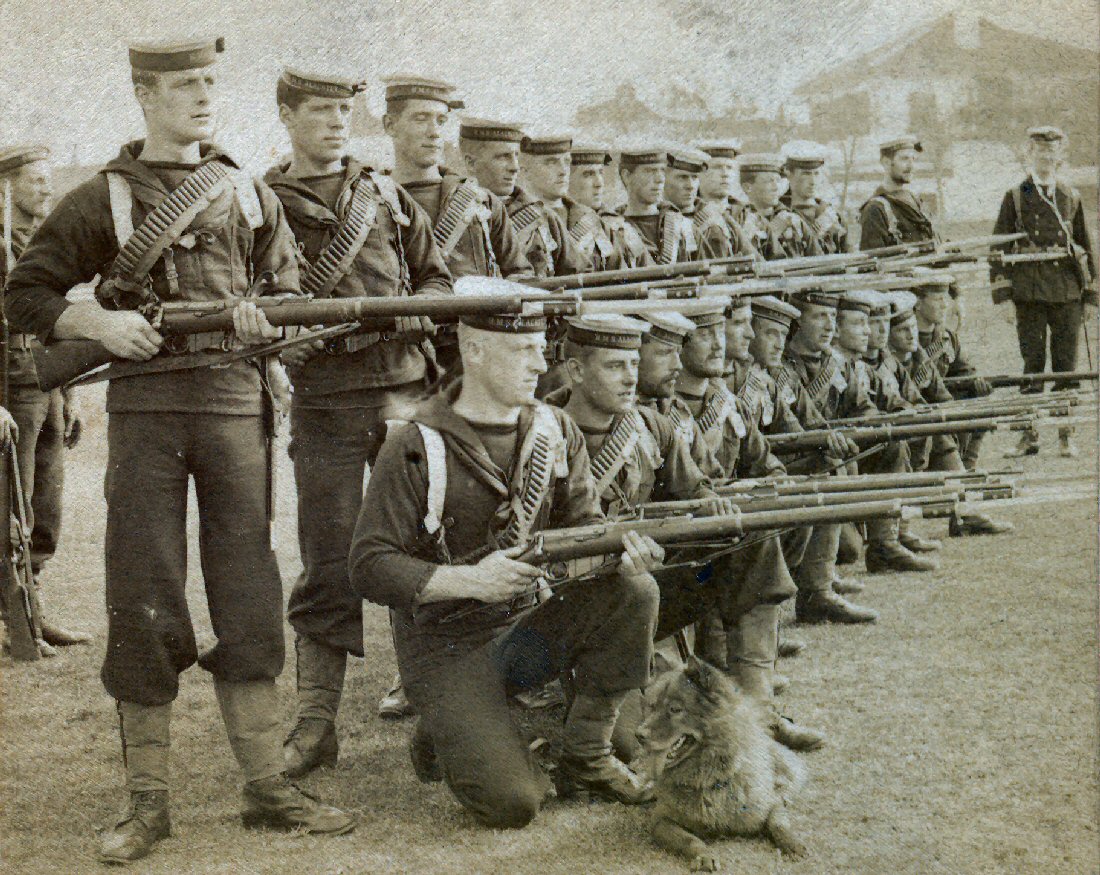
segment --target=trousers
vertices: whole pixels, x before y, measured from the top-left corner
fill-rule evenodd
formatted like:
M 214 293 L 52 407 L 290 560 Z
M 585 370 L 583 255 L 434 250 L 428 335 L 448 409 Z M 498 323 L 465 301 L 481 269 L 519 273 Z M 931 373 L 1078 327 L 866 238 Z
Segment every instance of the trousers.
M 20 430 L 17 445 L 21 483 L 30 511 L 32 571 L 36 577 L 43 566 L 56 552 L 61 526 L 64 467 L 64 426 L 62 394 L 59 388 L 45 393 L 30 385 L 11 385 L 9 393 L 8 408 Z
M 292 408 L 290 450 L 298 496 L 298 540 L 303 568 L 289 596 L 287 618 L 296 633 L 356 656 L 363 656 L 362 598 L 352 590 L 348 575 L 348 556 L 365 486 L 365 480 L 386 436 L 386 420 L 401 412 L 403 404 L 419 396 L 420 383 L 395 388 L 384 406 L 369 408 L 330 409 Z
M 281 671 L 284 658 L 281 579 L 270 541 L 268 506 L 269 449 L 263 417 L 183 413 L 111 413 L 108 425 L 108 462 L 105 483 L 107 514 L 105 549 L 108 640 L 101 676 L 107 691 L 119 701 L 162 706 L 177 697 L 179 673 L 197 662 L 220 680 L 235 682 L 275 679 Z M 186 599 L 188 484 L 194 480 L 199 522 L 199 550 L 204 586 L 216 643 L 200 657 Z
M 545 797 L 546 783 L 509 711 L 507 697 L 511 693 L 537 687 L 571 669 L 578 694 L 610 697 L 647 685 L 659 602 L 658 586 L 651 575 L 625 577 L 615 574 L 575 586 L 564 586 L 548 601 L 531 610 L 481 646 L 455 657 L 443 638 L 420 666 L 403 665 L 402 637 L 419 633 L 397 621 L 395 629 L 400 668 L 409 700 L 421 715 L 421 728 L 431 736 L 450 791 L 480 822 L 493 827 L 520 827 L 531 821 Z
M 1057 372 L 1076 370 L 1078 339 L 1082 322 L 1082 304 L 1078 301 L 1056 303 L 1033 301 L 1015 303 L 1017 336 L 1025 374 L 1040 373 L 1046 371 L 1048 337 L 1052 371 Z M 1075 388 L 1077 383 L 1052 383 L 1052 391 Z M 1044 391 L 1041 383 L 1031 387 L 1023 387 L 1021 391 L 1027 393 Z

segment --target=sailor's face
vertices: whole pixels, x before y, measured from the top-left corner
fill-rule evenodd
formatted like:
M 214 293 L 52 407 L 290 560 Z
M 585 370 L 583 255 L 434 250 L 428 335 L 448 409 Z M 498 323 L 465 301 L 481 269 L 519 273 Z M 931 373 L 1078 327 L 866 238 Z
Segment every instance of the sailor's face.
M 437 166 L 442 162 L 444 145 L 443 134 L 449 115 L 448 107 L 441 102 L 427 99 L 410 99 L 399 103 L 393 113 L 387 113 L 384 120 L 386 131 L 393 143 L 395 154 L 417 167 L 428 168 Z
M 519 144 L 514 142 L 486 142 L 470 148 L 465 154 L 468 167 L 478 183 L 500 197 L 507 197 L 513 194 L 520 168 L 519 157 Z
M 900 355 L 907 356 L 917 350 L 919 346 L 919 333 L 916 318 L 912 314 L 907 318 L 890 326 L 889 343 L 891 350 Z
M 748 357 L 750 344 L 754 336 L 753 322 L 751 316 L 751 309 L 746 305 L 732 310 L 725 323 L 725 338 L 726 354 L 729 358 L 741 360 Z
M 215 127 L 215 99 L 218 92 L 216 75 L 212 66 L 202 68 L 158 73 L 154 85 L 135 85 L 135 93 L 143 109 L 148 127 L 162 136 L 180 144 L 189 144 L 212 139 Z
M 910 148 L 897 149 L 891 156 L 881 159 L 892 181 L 896 184 L 903 185 L 911 182 L 918 155 L 917 150 Z
M 724 324 L 715 324 L 698 328 L 689 334 L 685 342 L 682 354 L 684 367 L 687 372 L 698 377 L 721 377 L 725 370 L 726 337 Z
M 570 173 L 569 194 L 576 202 L 598 211 L 603 205 L 603 195 L 605 184 L 602 165 L 594 164 L 585 164 L 571 167 Z
M 837 329 L 836 342 L 844 350 L 861 355 L 867 352 L 870 333 L 867 314 L 860 311 L 842 311 L 837 318 Z
M 701 174 L 699 192 L 700 196 L 705 200 L 714 200 L 730 198 L 733 194 L 737 173 L 737 163 L 735 158 L 718 158 L 712 156 L 708 162 L 707 169 Z
M 295 153 L 318 163 L 338 161 L 346 154 L 354 102 L 349 98 L 330 98 L 310 95 L 293 109 L 285 105 L 280 108 L 280 117 L 287 129 Z
M 539 378 L 547 369 L 545 355 L 547 344 L 544 332 L 516 334 L 497 332 L 482 332 L 480 357 L 476 366 L 500 403 L 507 406 L 524 406 L 532 403 Z
M 889 320 L 888 316 L 883 315 L 881 316 L 873 316 L 868 319 L 868 326 L 869 330 L 868 341 L 868 351 L 873 352 L 884 349 L 887 345 L 889 336 Z
M 676 380 L 682 369 L 681 349 L 679 345 L 672 345 L 656 340 L 645 340 L 640 351 L 639 374 L 639 390 L 646 396 L 656 398 L 667 398 L 674 395 Z
M 12 179 L 12 199 L 15 206 L 23 212 L 36 219 L 43 219 L 48 215 L 52 200 L 53 191 L 50 165 L 45 159 L 27 163 L 14 173 Z
M 836 333 L 836 309 L 827 306 L 816 304 L 807 304 L 802 307 L 798 323 L 798 331 L 804 345 L 813 352 L 823 352 L 829 348 Z
M 915 309 L 919 318 L 929 324 L 934 326 L 943 324 L 947 314 L 949 294 L 946 290 L 923 290 L 919 296 Z
M 772 320 L 764 319 L 753 319 L 754 336 L 749 347 L 751 354 L 756 363 L 766 368 L 778 367 L 781 362 L 789 329 Z
M 662 165 L 640 165 L 622 174 L 624 186 L 633 198 L 644 205 L 653 205 L 658 203 L 662 198 L 665 182 L 665 169 Z
M 571 155 L 567 152 L 562 154 L 548 155 L 525 155 L 522 162 L 526 182 L 536 196 L 546 200 L 558 200 L 568 192 Z
M 671 167 L 666 173 L 665 184 L 665 198 L 680 210 L 688 210 L 693 207 L 699 187 L 699 174 Z
M 741 185 L 755 207 L 769 209 L 774 207 L 778 204 L 780 195 L 780 174 L 773 172 L 756 172 L 746 179 Z
M 592 406 L 605 413 L 616 415 L 627 411 L 635 404 L 638 381 L 640 356 L 638 350 L 593 349 L 580 364 L 579 372 L 582 380 L 574 387 L 574 391 L 580 391 Z
M 794 168 L 788 171 L 788 178 L 790 186 L 792 201 L 800 203 L 813 201 L 816 195 L 819 171 L 815 169 Z

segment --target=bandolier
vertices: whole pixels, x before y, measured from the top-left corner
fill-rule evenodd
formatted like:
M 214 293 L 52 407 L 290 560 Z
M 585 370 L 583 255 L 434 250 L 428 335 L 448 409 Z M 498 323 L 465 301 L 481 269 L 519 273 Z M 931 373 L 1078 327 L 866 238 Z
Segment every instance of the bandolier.
M 292 774 L 303 774 L 319 764 L 334 764 L 338 749 L 334 724 L 341 697 L 347 655 L 363 656 L 362 601 L 348 585 L 346 559 L 362 494 L 362 483 L 384 440 L 386 420 L 400 417 L 416 402 L 432 372 L 434 357 L 426 340 L 405 336 L 386 338 L 370 333 L 354 333 L 289 369 L 294 390 L 291 412 L 291 451 L 298 490 L 299 539 L 303 570 L 290 595 L 286 615 L 296 634 L 299 715 L 286 747 L 287 765 Z M 312 159 L 305 146 L 295 143 L 294 161 L 272 169 L 265 178 L 282 202 L 305 264 L 301 286 L 316 297 L 447 295 L 453 285 L 426 213 L 390 178 L 346 156 L 335 159 L 335 168 L 322 175 L 301 176 L 296 164 Z M 339 78 L 286 70 L 278 88 L 286 112 L 306 113 L 308 99 L 350 100 L 362 85 Z

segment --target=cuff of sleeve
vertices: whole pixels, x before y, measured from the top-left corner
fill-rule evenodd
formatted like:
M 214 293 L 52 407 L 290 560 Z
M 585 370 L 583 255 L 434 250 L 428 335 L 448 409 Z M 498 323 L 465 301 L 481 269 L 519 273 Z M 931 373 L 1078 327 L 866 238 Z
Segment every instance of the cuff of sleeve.
M 60 317 L 73 303 L 63 296 L 57 295 L 52 295 L 39 303 L 32 328 L 33 332 L 43 344 L 47 343 L 53 332 L 54 326 Z

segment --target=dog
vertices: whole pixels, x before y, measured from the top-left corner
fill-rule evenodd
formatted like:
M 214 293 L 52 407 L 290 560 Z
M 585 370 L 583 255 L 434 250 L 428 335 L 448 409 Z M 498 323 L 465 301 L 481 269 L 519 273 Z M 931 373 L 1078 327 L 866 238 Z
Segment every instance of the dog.
M 764 705 L 742 691 L 717 668 L 692 655 L 683 668 L 660 675 L 645 693 L 645 716 L 636 733 L 642 751 L 634 765 L 656 784 L 656 800 L 652 833 L 657 844 L 692 860 L 691 871 L 716 871 L 720 860 L 703 839 L 764 834 L 787 856 L 802 857 L 807 850 L 791 829 L 786 806 L 806 782 L 805 768 L 796 755 L 773 738 L 770 728 L 771 719 Z

